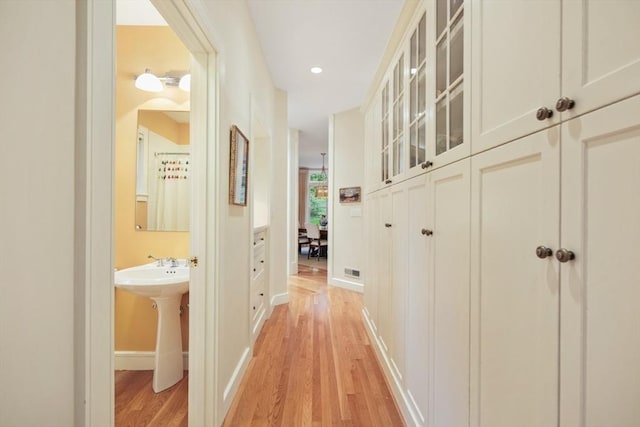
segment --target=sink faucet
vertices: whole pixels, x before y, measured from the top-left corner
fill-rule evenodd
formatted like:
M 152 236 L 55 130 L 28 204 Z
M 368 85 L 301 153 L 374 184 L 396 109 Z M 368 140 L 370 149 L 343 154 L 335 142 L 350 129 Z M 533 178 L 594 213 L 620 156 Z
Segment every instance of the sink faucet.
M 157 258 L 150 254 L 149 254 L 147 258 L 150 259 L 152 259 L 156 261 L 158 266 L 164 266 L 164 260 L 161 258 Z
M 165 260 L 169 263 L 170 267 L 178 267 L 178 262 L 176 258 L 170 257 Z

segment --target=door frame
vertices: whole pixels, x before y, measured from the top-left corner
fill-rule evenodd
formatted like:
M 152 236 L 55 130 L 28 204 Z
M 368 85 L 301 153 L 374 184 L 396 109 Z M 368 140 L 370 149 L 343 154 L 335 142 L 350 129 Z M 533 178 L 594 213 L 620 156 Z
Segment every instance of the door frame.
M 114 268 L 113 221 L 113 174 L 115 143 L 115 85 L 115 1 L 87 0 L 86 5 L 78 6 L 78 21 L 79 59 L 86 55 L 86 62 L 78 64 L 78 82 L 86 82 L 85 88 L 79 88 L 78 111 L 86 108 L 86 117 L 80 117 L 77 128 L 79 141 L 86 144 L 84 164 L 83 178 L 87 181 L 85 193 L 77 196 L 77 212 L 86 222 L 84 233 L 77 237 L 76 272 L 78 291 L 77 313 L 84 321 L 84 328 L 76 327 L 77 357 L 82 362 L 76 373 L 76 420 L 79 425 L 114 425 L 114 290 L 112 285 Z M 216 67 L 216 50 L 183 0 L 151 1 L 192 54 L 191 135 L 194 169 L 190 238 L 191 255 L 199 257 L 198 268 L 191 268 L 190 278 L 189 371 L 189 426 L 213 425 L 218 407 L 216 376 L 218 324 L 217 318 L 218 290 L 217 245 L 219 209 L 216 203 L 219 175 L 207 171 L 215 171 L 218 160 L 218 85 Z

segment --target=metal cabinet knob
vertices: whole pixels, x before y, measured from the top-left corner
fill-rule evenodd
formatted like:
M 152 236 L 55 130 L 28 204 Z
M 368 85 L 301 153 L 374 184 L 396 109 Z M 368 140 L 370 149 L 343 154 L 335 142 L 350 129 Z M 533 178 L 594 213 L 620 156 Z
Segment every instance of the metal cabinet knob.
M 431 161 L 426 161 L 421 164 L 422 169 L 426 169 L 433 166 L 433 162 Z
M 556 256 L 557 260 L 563 263 L 565 263 L 574 259 L 575 259 L 575 253 L 564 248 L 563 248 L 556 250 Z
M 543 259 L 544 259 L 553 255 L 553 251 L 552 249 L 545 246 L 538 246 L 536 249 L 536 254 L 538 258 Z
M 543 121 L 553 116 L 553 110 L 550 109 L 545 107 L 542 107 L 537 110 L 536 114 L 536 118 L 541 121 Z
M 385 184 L 391 184 L 392 182 L 392 180 L 391 179 L 387 179 L 386 181 L 385 179 Z
M 560 112 L 565 112 L 563 111 L 569 110 L 573 108 L 575 104 L 574 100 L 572 100 L 566 97 L 562 97 L 557 100 L 556 105 L 556 110 Z
M 388 223 L 385 223 L 385 227 L 388 228 L 392 227 L 392 224 Z
M 421 234 L 424 235 L 429 236 L 433 235 L 433 231 L 428 229 L 423 229 L 425 228 L 421 229 Z

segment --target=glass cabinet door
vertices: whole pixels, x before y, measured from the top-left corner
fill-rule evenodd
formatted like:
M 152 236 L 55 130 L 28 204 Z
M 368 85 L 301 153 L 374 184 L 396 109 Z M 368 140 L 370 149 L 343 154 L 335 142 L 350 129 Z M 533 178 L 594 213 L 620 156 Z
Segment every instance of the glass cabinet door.
M 389 82 L 387 81 L 383 88 L 381 96 L 381 105 L 382 109 L 381 114 L 382 119 L 381 122 L 381 181 L 384 182 L 388 180 L 390 176 L 389 171 L 389 162 L 390 158 L 389 147 Z
M 410 41 L 409 87 L 409 151 L 409 167 L 412 168 L 423 163 L 426 159 L 426 43 L 426 15 L 424 13 L 412 35 Z
M 436 75 L 435 110 L 436 118 L 436 141 L 435 152 L 436 156 L 440 155 L 463 143 L 463 126 L 464 122 L 463 111 L 463 79 L 464 55 L 463 0 L 437 0 L 436 7 Z
M 405 70 L 404 63 L 404 54 L 402 54 L 399 59 L 394 68 L 393 75 L 393 121 L 392 144 L 393 150 L 392 154 L 393 158 L 393 162 L 392 175 L 396 176 L 404 171 L 404 81 Z

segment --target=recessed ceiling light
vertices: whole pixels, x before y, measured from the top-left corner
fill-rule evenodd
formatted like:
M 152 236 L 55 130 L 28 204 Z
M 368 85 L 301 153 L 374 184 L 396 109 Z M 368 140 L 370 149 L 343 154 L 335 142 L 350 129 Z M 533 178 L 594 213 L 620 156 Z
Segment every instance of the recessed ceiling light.
M 310 71 L 315 74 L 319 74 L 323 72 L 323 69 L 321 67 L 315 66 L 311 68 Z

